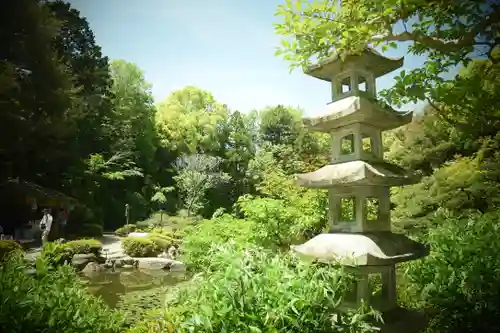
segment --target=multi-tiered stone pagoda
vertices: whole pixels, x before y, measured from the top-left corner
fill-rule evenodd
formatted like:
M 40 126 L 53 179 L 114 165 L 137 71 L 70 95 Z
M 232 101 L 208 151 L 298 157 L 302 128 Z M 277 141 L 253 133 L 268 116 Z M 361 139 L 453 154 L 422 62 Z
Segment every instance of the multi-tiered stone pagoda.
M 376 78 L 400 68 L 403 64 L 403 58 L 388 58 L 371 49 L 366 49 L 362 54 L 347 56 L 344 60 L 332 58 L 310 68 L 307 74 L 325 81 L 331 82 L 332 102 L 327 105 L 325 115 L 304 119 L 304 123 L 312 130 L 328 133 L 332 139 L 331 160 L 329 164 L 313 172 L 297 175 L 297 183 L 301 186 L 328 190 L 331 233 L 318 235 L 304 244 L 292 247 L 294 251 L 320 261 L 338 261 L 353 269 L 359 278 L 351 296 L 346 298 L 343 307 L 348 308 L 357 308 L 362 300 L 380 311 L 387 313 L 396 309 L 396 293 L 395 264 L 423 257 L 429 252 L 424 246 L 411 240 L 404 235 L 391 232 L 390 205 L 390 187 L 411 184 L 419 181 L 403 169 L 383 160 L 382 131 L 393 129 L 411 122 L 413 113 L 400 113 L 376 100 Z M 373 281 L 379 281 L 379 288 L 373 285 Z M 374 289 L 379 289 L 379 293 L 374 295 Z

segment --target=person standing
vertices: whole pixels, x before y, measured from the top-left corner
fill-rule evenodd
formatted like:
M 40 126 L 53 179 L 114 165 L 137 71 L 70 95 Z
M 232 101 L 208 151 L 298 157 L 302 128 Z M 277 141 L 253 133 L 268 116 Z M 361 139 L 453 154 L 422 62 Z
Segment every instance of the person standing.
M 42 245 L 45 245 L 48 240 L 48 236 L 50 232 L 53 220 L 53 218 L 51 214 L 50 213 L 50 208 L 47 208 L 43 210 L 44 214 L 40 223 L 40 228 L 42 231 L 42 238 L 41 236 L 42 241 Z

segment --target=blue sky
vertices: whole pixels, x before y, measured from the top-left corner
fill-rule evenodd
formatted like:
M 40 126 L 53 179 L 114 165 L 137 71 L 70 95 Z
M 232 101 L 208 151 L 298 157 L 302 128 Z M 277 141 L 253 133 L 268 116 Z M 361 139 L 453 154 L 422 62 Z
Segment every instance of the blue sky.
M 219 102 L 227 104 L 231 109 L 245 112 L 271 105 L 281 104 L 301 107 L 309 117 L 318 114 L 330 100 L 330 88 L 328 83 L 305 75 L 299 70 L 289 73 L 287 62 L 273 55 L 280 37 L 275 35 L 273 27 L 275 8 L 285 0 L 147 0 L 143 1 L 127 0 L 71 0 L 71 4 L 87 18 L 99 44 L 110 59 L 123 59 L 135 63 L 144 70 L 147 81 L 151 83 L 155 101 L 161 101 L 174 91 L 191 84 L 211 92 Z M 405 56 L 405 68 L 421 67 L 425 59 L 421 57 Z M 378 79 L 377 86 L 379 90 L 391 86 L 397 71 Z M 388 51 L 387 55 L 396 56 L 406 55 L 406 45 L 402 44 L 398 50 Z

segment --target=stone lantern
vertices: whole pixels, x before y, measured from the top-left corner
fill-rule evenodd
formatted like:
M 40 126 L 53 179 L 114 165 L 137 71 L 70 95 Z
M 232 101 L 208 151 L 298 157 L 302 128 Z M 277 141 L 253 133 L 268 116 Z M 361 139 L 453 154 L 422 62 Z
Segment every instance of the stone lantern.
M 330 233 L 319 235 L 301 245 L 291 247 L 298 253 L 323 262 L 337 261 L 349 267 L 358 277 L 356 285 L 343 303 L 343 308 L 356 308 L 363 301 L 384 313 L 399 313 L 391 317 L 403 318 L 396 305 L 396 291 L 395 264 L 424 257 L 428 254 L 428 249 L 403 235 L 391 232 L 390 208 L 390 187 L 417 183 L 417 179 L 403 169 L 383 160 L 382 131 L 393 129 L 411 122 L 413 113 L 400 113 L 376 100 L 376 78 L 399 68 L 403 65 L 403 58 L 387 58 L 368 48 L 360 54 L 347 56 L 344 60 L 332 58 L 310 68 L 307 74 L 331 83 L 332 91 L 332 102 L 327 105 L 324 114 L 314 118 L 307 118 L 303 121 L 309 129 L 330 134 L 332 142 L 330 163 L 316 171 L 297 175 L 296 181 L 300 186 L 328 190 Z

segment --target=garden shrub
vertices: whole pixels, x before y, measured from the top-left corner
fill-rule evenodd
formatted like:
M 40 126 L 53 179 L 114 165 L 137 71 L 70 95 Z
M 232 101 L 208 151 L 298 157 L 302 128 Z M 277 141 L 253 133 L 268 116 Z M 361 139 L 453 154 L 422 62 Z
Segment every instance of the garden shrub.
M 78 239 L 80 240 L 75 240 L 64 243 L 64 247 L 70 251 L 74 254 L 88 254 L 93 253 L 91 254 L 99 255 L 102 248 L 102 243 L 95 239 Z
M 59 265 L 70 262 L 75 254 L 88 254 L 92 253 L 99 257 L 102 246 L 100 241 L 93 239 L 81 239 L 63 243 L 58 241 L 46 243 L 44 247 L 41 254 L 51 265 Z
M 350 277 L 337 267 L 302 262 L 290 255 L 271 254 L 262 248 L 253 247 L 241 252 L 233 241 L 218 248 L 213 248 L 209 253 L 218 269 L 213 271 L 208 267 L 203 273 L 196 275 L 191 283 L 185 285 L 173 299 L 167 300 L 164 318 L 141 323 L 139 327 L 130 332 L 166 332 L 173 329 L 177 332 L 287 332 L 291 333 L 326 332 L 354 332 L 359 333 L 374 332 L 374 328 L 368 322 L 376 313 L 362 310 L 343 314 L 337 308 L 347 288 Z
M 0 268 L 0 326 L 2 332 L 20 333 L 29 332 L 43 332 L 88 333 L 99 332 L 106 333 L 123 332 L 123 320 L 118 312 L 109 309 L 100 299 L 93 296 L 89 293 L 71 268 L 65 265 L 52 270 L 42 256 L 38 258 L 36 264 L 36 273 L 33 277 L 24 273 L 27 268 L 22 255 L 11 256 L 7 263 Z
M 159 255 L 163 250 L 159 245 L 159 244 L 149 237 L 139 237 L 130 236 L 123 238 L 122 246 L 126 254 L 132 257 L 155 257 Z
M 253 242 L 253 236 L 252 232 L 253 222 L 236 218 L 228 214 L 224 214 L 214 219 L 205 220 L 196 225 L 185 229 L 186 234 L 181 245 L 182 257 L 181 261 L 188 265 L 189 269 L 196 270 L 210 265 L 212 261 L 208 252 L 212 246 L 221 245 L 229 241 L 234 241 L 242 249 Z
M 400 299 L 407 306 L 426 310 L 430 318 L 428 332 L 500 332 L 500 304 L 497 299 L 500 293 L 500 226 L 498 222 L 500 215 L 496 213 L 481 214 L 477 213 L 466 217 L 454 217 L 441 214 L 428 223 L 434 226 L 428 232 L 427 241 L 431 248 L 430 255 L 424 259 L 403 264 L 401 268 L 405 278 L 401 286 L 404 290 L 399 289 L 406 295 L 400 295 Z
M 70 263 L 74 254 L 66 248 L 64 243 L 57 241 L 49 242 L 45 244 L 41 253 L 41 257 L 46 261 L 48 265 L 53 267 L 65 264 L 66 263 Z
M 115 234 L 119 235 L 120 236 L 127 236 L 129 233 L 134 232 L 137 230 L 137 226 L 133 224 L 127 224 L 115 230 Z
M 176 229 L 177 230 L 182 229 L 188 226 L 195 224 L 199 219 L 198 217 L 188 216 L 182 216 L 180 215 L 176 216 L 172 216 L 165 214 L 161 216 L 160 212 L 158 212 L 153 214 L 150 218 L 146 219 L 147 220 L 137 222 L 137 226 L 146 229 L 146 228 L 167 227 L 172 230 Z
M 185 229 L 181 229 L 179 230 L 175 230 L 173 234 L 174 239 L 178 240 L 182 240 L 186 235 L 186 231 Z
M 179 245 L 184 237 L 186 235 L 185 230 L 174 230 L 168 227 L 157 227 L 148 229 L 149 235 L 158 235 L 167 239 L 170 241 L 171 245 Z
M 261 245 L 268 247 L 286 247 L 302 238 L 303 232 L 302 223 L 308 219 L 299 207 L 288 205 L 286 201 L 278 199 L 268 198 L 254 198 L 250 196 L 242 196 L 238 201 L 239 208 L 243 213 L 245 218 L 253 222 L 253 233 Z
M 16 241 L 12 240 L 0 240 L 0 261 L 4 260 L 4 258 L 7 259 L 7 255 L 8 256 L 12 253 L 23 250 L 21 246 Z
M 152 233 L 147 236 L 147 238 L 148 238 L 158 245 L 162 250 L 166 250 L 171 246 L 175 244 L 176 244 L 176 240 L 172 237 L 168 235 L 162 234 Z

